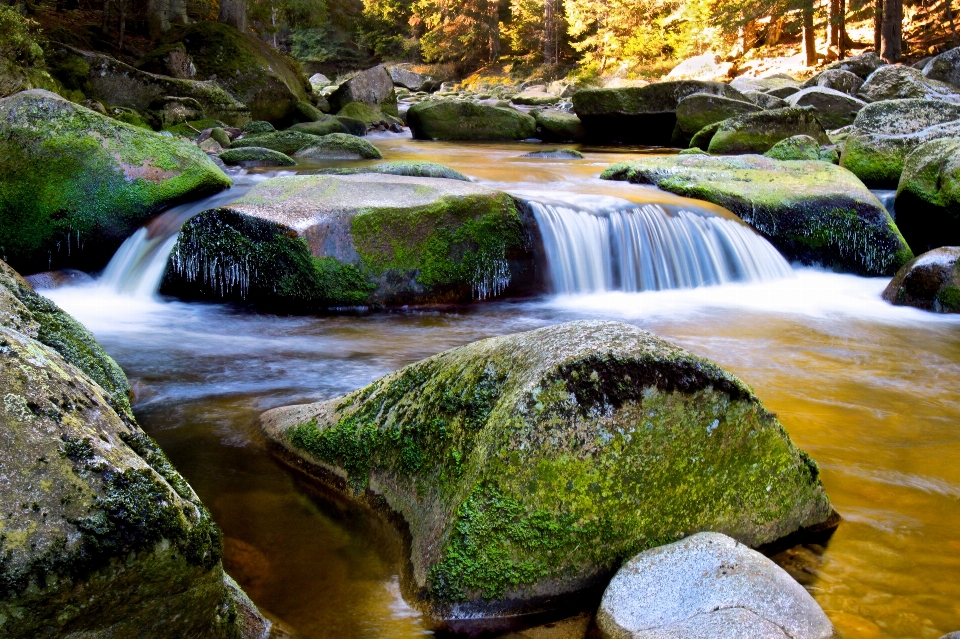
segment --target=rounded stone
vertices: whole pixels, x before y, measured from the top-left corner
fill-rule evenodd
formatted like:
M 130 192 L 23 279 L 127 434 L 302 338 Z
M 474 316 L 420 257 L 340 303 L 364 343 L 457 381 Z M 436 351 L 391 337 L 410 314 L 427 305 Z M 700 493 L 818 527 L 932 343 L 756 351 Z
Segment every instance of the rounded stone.
M 282 166 L 293 166 L 297 163 L 288 156 L 277 151 L 260 147 L 242 147 L 244 148 L 230 149 L 223 152 L 218 157 L 227 165 L 236 165 L 245 167 Z
M 294 158 L 317 159 L 382 159 L 382 155 L 378 149 L 368 141 L 359 137 L 342 133 L 334 133 L 318 137 L 307 146 L 294 153 Z
M 950 246 L 931 250 L 913 259 L 901 268 L 883 292 L 883 299 L 897 306 L 911 306 L 940 313 L 960 313 L 960 247 Z

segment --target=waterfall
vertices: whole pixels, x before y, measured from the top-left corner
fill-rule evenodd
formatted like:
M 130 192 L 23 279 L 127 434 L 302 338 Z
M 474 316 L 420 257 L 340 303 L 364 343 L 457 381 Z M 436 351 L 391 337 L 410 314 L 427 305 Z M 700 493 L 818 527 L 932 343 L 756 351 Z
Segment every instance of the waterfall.
M 892 219 L 896 220 L 895 213 L 895 203 L 897 192 L 897 190 L 876 189 L 871 191 L 889 213 Z
M 628 292 L 699 287 L 735 282 L 756 282 L 789 277 L 792 273 L 791 267 L 769 242 L 741 222 L 710 213 L 682 209 L 654 203 L 639 205 L 621 201 L 610 207 L 610 198 L 580 198 L 575 203 L 528 199 L 541 234 L 553 290 L 557 293 L 595 293 L 618 290 Z
M 250 174 L 241 173 L 232 175 L 235 183 L 230 189 L 209 197 L 186 204 L 176 206 L 157 216 L 131 236 L 122 244 L 107 266 L 98 282 L 98 286 L 112 293 L 138 297 L 153 297 L 158 291 L 171 253 L 175 247 L 180 229 L 193 217 L 204 211 L 231 203 L 246 194 L 253 185 L 278 174 Z

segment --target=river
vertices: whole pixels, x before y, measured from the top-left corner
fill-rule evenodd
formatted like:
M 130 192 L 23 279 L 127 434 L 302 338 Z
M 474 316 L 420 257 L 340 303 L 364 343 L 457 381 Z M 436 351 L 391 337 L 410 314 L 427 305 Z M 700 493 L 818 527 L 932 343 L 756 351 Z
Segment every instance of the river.
M 186 303 L 67 288 L 44 292 L 87 325 L 132 379 L 138 421 L 155 437 L 208 506 L 225 533 L 225 565 L 260 607 L 307 639 L 334 637 L 408 638 L 429 634 L 423 621 L 398 595 L 396 557 L 355 515 L 342 511 L 268 456 L 256 429 L 258 413 L 278 405 L 326 399 L 351 391 L 405 364 L 474 340 L 580 318 L 616 319 L 641 326 L 715 361 L 747 381 L 788 430 L 795 443 L 820 462 L 824 486 L 844 520 L 826 547 L 797 548 L 792 554 L 803 559 L 802 580 L 845 638 L 932 638 L 960 628 L 960 348 L 960 319 L 890 306 L 878 298 L 887 281 L 797 268 L 792 276 L 771 281 L 680 290 L 545 296 L 531 299 L 494 301 L 450 309 L 403 309 L 383 313 L 319 317 L 279 317 L 213 304 Z M 517 157 L 535 148 L 528 144 L 446 144 L 385 137 L 373 140 L 388 159 L 436 160 L 496 187 L 517 191 L 600 194 L 642 202 L 682 203 L 679 199 L 641 187 L 596 179 L 603 167 L 643 150 L 584 149 L 585 160 L 532 160 Z

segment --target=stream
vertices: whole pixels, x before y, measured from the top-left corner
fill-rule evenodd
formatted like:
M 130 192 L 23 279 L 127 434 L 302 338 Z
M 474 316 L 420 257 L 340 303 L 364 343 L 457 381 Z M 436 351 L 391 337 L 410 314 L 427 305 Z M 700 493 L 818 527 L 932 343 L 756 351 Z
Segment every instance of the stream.
M 275 406 L 332 398 L 362 386 L 395 369 L 438 352 L 479 339 L 581 318 L 622 320 L 654 332 L 716 362 L 743 378 L 782 422 L 795 443 L 819 462 L 827 491 L 844 520 L 826 547 L 802 548 L 806 586 L 846 638 L 935 638 L 960 628 L 960 394 L 960 318 L 889 306 L 879 296 L 888 281 L 785 266 L 717 285 L 661 291 L 634 284 L 612 291 L 603 274 L 583 292 L 487 302 L 451 309 L 401 309 L 382 313 L 319 317 L 279 317 L 226 306 L 158 299 L 135 285 L 62 288 L 43 292 L 88 326 L 132 379 L 137 417 L 207 504 L 225 534 L 225 567 L 260 607 L 304 638 L 406 638 L 430 634 L 422 618 L 399 597 L 396 555 L 367 531 L 367 524 L 333 505 L 271 457 L 257 431 L 258 414 Z M 586 160 L 522 159 L 532 144 L 446 144 L 388 135 L 374 140 L 387 160 L 428 160 L 443 163 L 494 187 L 520 193 L 550 194 L 563 200 L 584 195 L 618 198 L 642 206 L 685 207 L 691 202 L 652 189 L 597 179 L 604 167 L 644 150 L 583 148 Z M 559 281 L 556 290 L 585 290 Z

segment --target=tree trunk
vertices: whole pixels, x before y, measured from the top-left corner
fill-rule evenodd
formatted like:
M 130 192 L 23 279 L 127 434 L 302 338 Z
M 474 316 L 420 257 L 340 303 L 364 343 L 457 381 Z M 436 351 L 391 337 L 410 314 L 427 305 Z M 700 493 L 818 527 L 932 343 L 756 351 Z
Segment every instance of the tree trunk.
M 955 46 L 960 44 L 960 40 L 956 31 L 954 17 L 952 9 L 952 0 L 947 0 L 945 3 L 945 16 L 950 28 L 952 37 L 952 41 Z
M 558 54 L 557 37 L 555 17 L 555 4 L 556 0 L 544 0 L 544 60 L 545 64 L 557 64 L 558 60 Z
M 247 32 L 247 9 L 245 0 L 221 0 L 219 14 L 219 22 L 227 24 L 242 32 Z
M 842 46 L 840 42 L 840 29 L 839 27 L 841 18 L 840 15 L 840 0 L 830 0 L 829 9 L 829 18 L 827 36 L 827 43 L 828 47 L 836 47 L 838 50 Z
M 170 5 L 170 0 L 148 0 L 147 5 L 147 20 L 148 34 L 152 39 L 156 39 L 160 37 L 170 29 L 170 19 L 169 15 Z
M 839 10 L 838 19 L 839 17 L 838 32 L 839 36 L 838 43 L 838 59 L 843 60 L 845 57 L 845 53 L 849 37 L 846 30 L 845 18 L 846 8 L 846 0 L 838 0 Z
M 815 66 L 817 60 L 815 42 L 814 15 L 814 9 L 812 0 L 808 0 L 804 3 L 803 10 L 803 39 L 806 62 L 806 66 Z
M 883 17 L 883 12 L 884 0 L 874 0 L 874 52 L 879 55 L 881 51 L 881 37 Z
M 757 34 L 756 21 L 752 20 L 745 23 L 742 29 L 742 47 L 744 55 L 756 45 L 757 41 Z
M 769 23 L 765 37 L 765 44 L 768 46 L 774 46 L 779 43 L 782 36 L 783 26 L 783 18 L 773 18 Z
M 888 63 L 894 63 L 899 61 L 901 57 L 902 23 L 903 11 L 902 0 L 883 0 L 883 14 L 882 19 L 880 57 Z
M 487 0 L 489 35 L 489 59 L 491 63 L 495 63 L 499 60 L 500 54 L 499 8 L 499 4 L 498 0 Z

